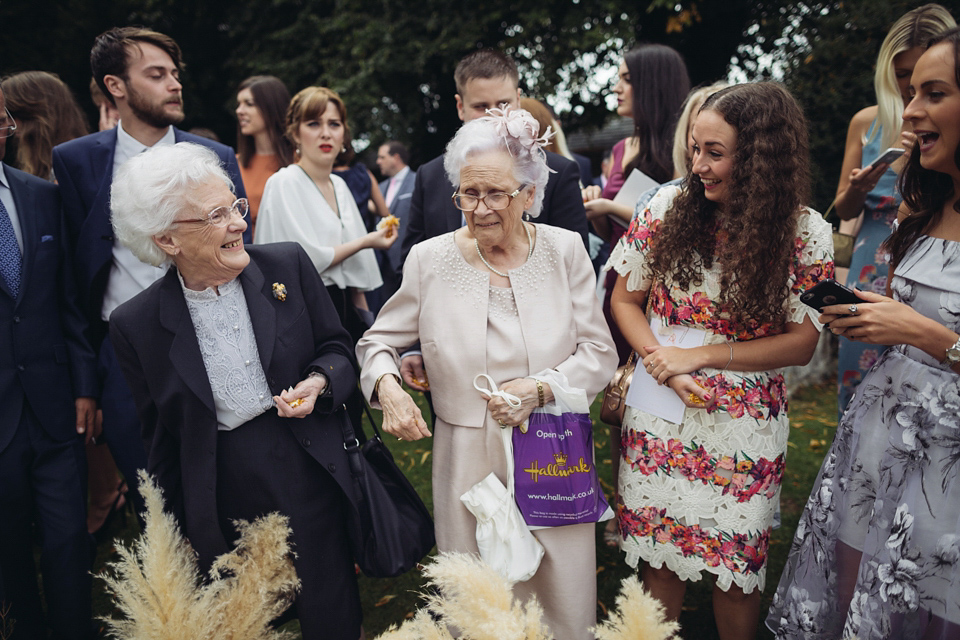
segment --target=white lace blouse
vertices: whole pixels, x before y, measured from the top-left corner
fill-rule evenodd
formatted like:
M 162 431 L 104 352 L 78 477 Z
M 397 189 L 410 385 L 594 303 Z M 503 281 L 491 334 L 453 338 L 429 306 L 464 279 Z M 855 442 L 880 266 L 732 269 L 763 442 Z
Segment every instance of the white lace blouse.
M 180 280 L 214 398 L 219 430 L 231 430 L 272 408 L 274 403 L 260 360 L 252 323 L 239 280 L 235 279 L 218 287 L 219 294 L 211 288 L 199 292 L 186 288 L 181 276 Z

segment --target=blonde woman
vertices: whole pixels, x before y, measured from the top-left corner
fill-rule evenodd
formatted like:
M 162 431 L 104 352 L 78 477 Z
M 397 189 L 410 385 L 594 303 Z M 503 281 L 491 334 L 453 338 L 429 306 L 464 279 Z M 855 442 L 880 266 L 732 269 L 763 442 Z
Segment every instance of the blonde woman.
M 846 282 L 848 286 L 883 294 L 886 289 L 888 266 L 880 245 L 890 235 L 902 199 L 895 187 L 898 173 L 906 160 L 901 159 L 891 164 L 870 165 L 889 147 L 911 149 L 916 138 L 901 117 L 910 97 L 908 89 L 911 75 L 927 41 L 957 24 L 950 13 L 939 4 L 927 4 L 904 14 L 891 28 L 881 46 L 877 61 L 874 83 L 878 103 L 863 109 L 854 116 L 849 126 L 840 182 L 837 189 L 835 208 L 840 218 L 845 222 L 840 230 L 857 235 L 853 258 Z M 839 413 L 843 412 L 863 376 L 882 354 L 884 347 L 840 340 L 838 381 L 839 393 Z

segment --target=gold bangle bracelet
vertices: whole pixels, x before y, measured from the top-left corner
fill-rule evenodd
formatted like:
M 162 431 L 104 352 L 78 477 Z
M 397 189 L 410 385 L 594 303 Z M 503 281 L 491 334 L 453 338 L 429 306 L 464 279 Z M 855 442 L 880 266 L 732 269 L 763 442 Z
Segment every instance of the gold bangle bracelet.
M 373 394 L 374 397 L 379 398 L 379 387 L 381 382 L 385 376 L 391 376 L 397 380 L 398 384 L 402 384 L 399 378 L 396 374 L 389 373 L 385 373 L 380 376 L 377 379 L 374 387 Z
M 537 388 L 538 394 L 538 408 L 542 408 L 545 404 L 544 399 L 544 394 L 543 385 L 540 380 L 535 380 Z

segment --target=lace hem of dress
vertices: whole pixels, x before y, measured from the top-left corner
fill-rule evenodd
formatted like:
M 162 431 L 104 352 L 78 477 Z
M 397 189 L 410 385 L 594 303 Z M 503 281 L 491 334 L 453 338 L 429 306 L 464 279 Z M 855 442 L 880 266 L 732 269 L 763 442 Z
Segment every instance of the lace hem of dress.
M 641 558 L 652 567 L 658 569 L 665 566 L 683 581 L 699 582 L 704 571 L 716 575 L 716 586 L 727 592 L 733 584 L 748 594 L 757 589 L 764 590 L 766 580 L 766 565 L 754 573 L 747 574 L 731 572 L 724 564 L 712 567 L 696 556 L 684 557 L 662 545 L 657 549 L 654 542 L 643 542 L 631 537 L 621 542 L 621 549 L 626 555 L 625 562 L 632 568 L 636 569 Z

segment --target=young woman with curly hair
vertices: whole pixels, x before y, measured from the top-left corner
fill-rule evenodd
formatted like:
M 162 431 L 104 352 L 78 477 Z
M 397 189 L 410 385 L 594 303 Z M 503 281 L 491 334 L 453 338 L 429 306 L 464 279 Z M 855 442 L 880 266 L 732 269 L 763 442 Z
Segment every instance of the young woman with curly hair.
M 673 390 L 665 400 L 627 409 L 623 425 L 618 512 L 622 547 L 631 566 L 644 559 L 643 580 L 674 620 L 679 617 L 687 580 L 699 580 L 703 571 L 715 575 L 714 606 L 720 638 L 753 638 L 758 623 L 760 594 L 764 586 L 768 543 L 783 472 L 789 425 L 781 366 L 806 364 L 814 351 L 820 329 L 815 312 L 801 304 L 798 296 L 813 283 L 833 274 L 831 229 L 818 214 L 804 207 L 809 187 L 806 124 L 799 106 L 786 90 L 773 82 L 731 86 L 708 96 L 694 122 L 692 168 L 682 185 L 663 187 L 637 216 L 609 259 L 618 275 L 612 306 L 618 326 L 640 357 L 633 385 L 646 376 Z M 688 348 L 662 345 L 681 339 Z M 665 409 L 673 397 L 674 413 Z

